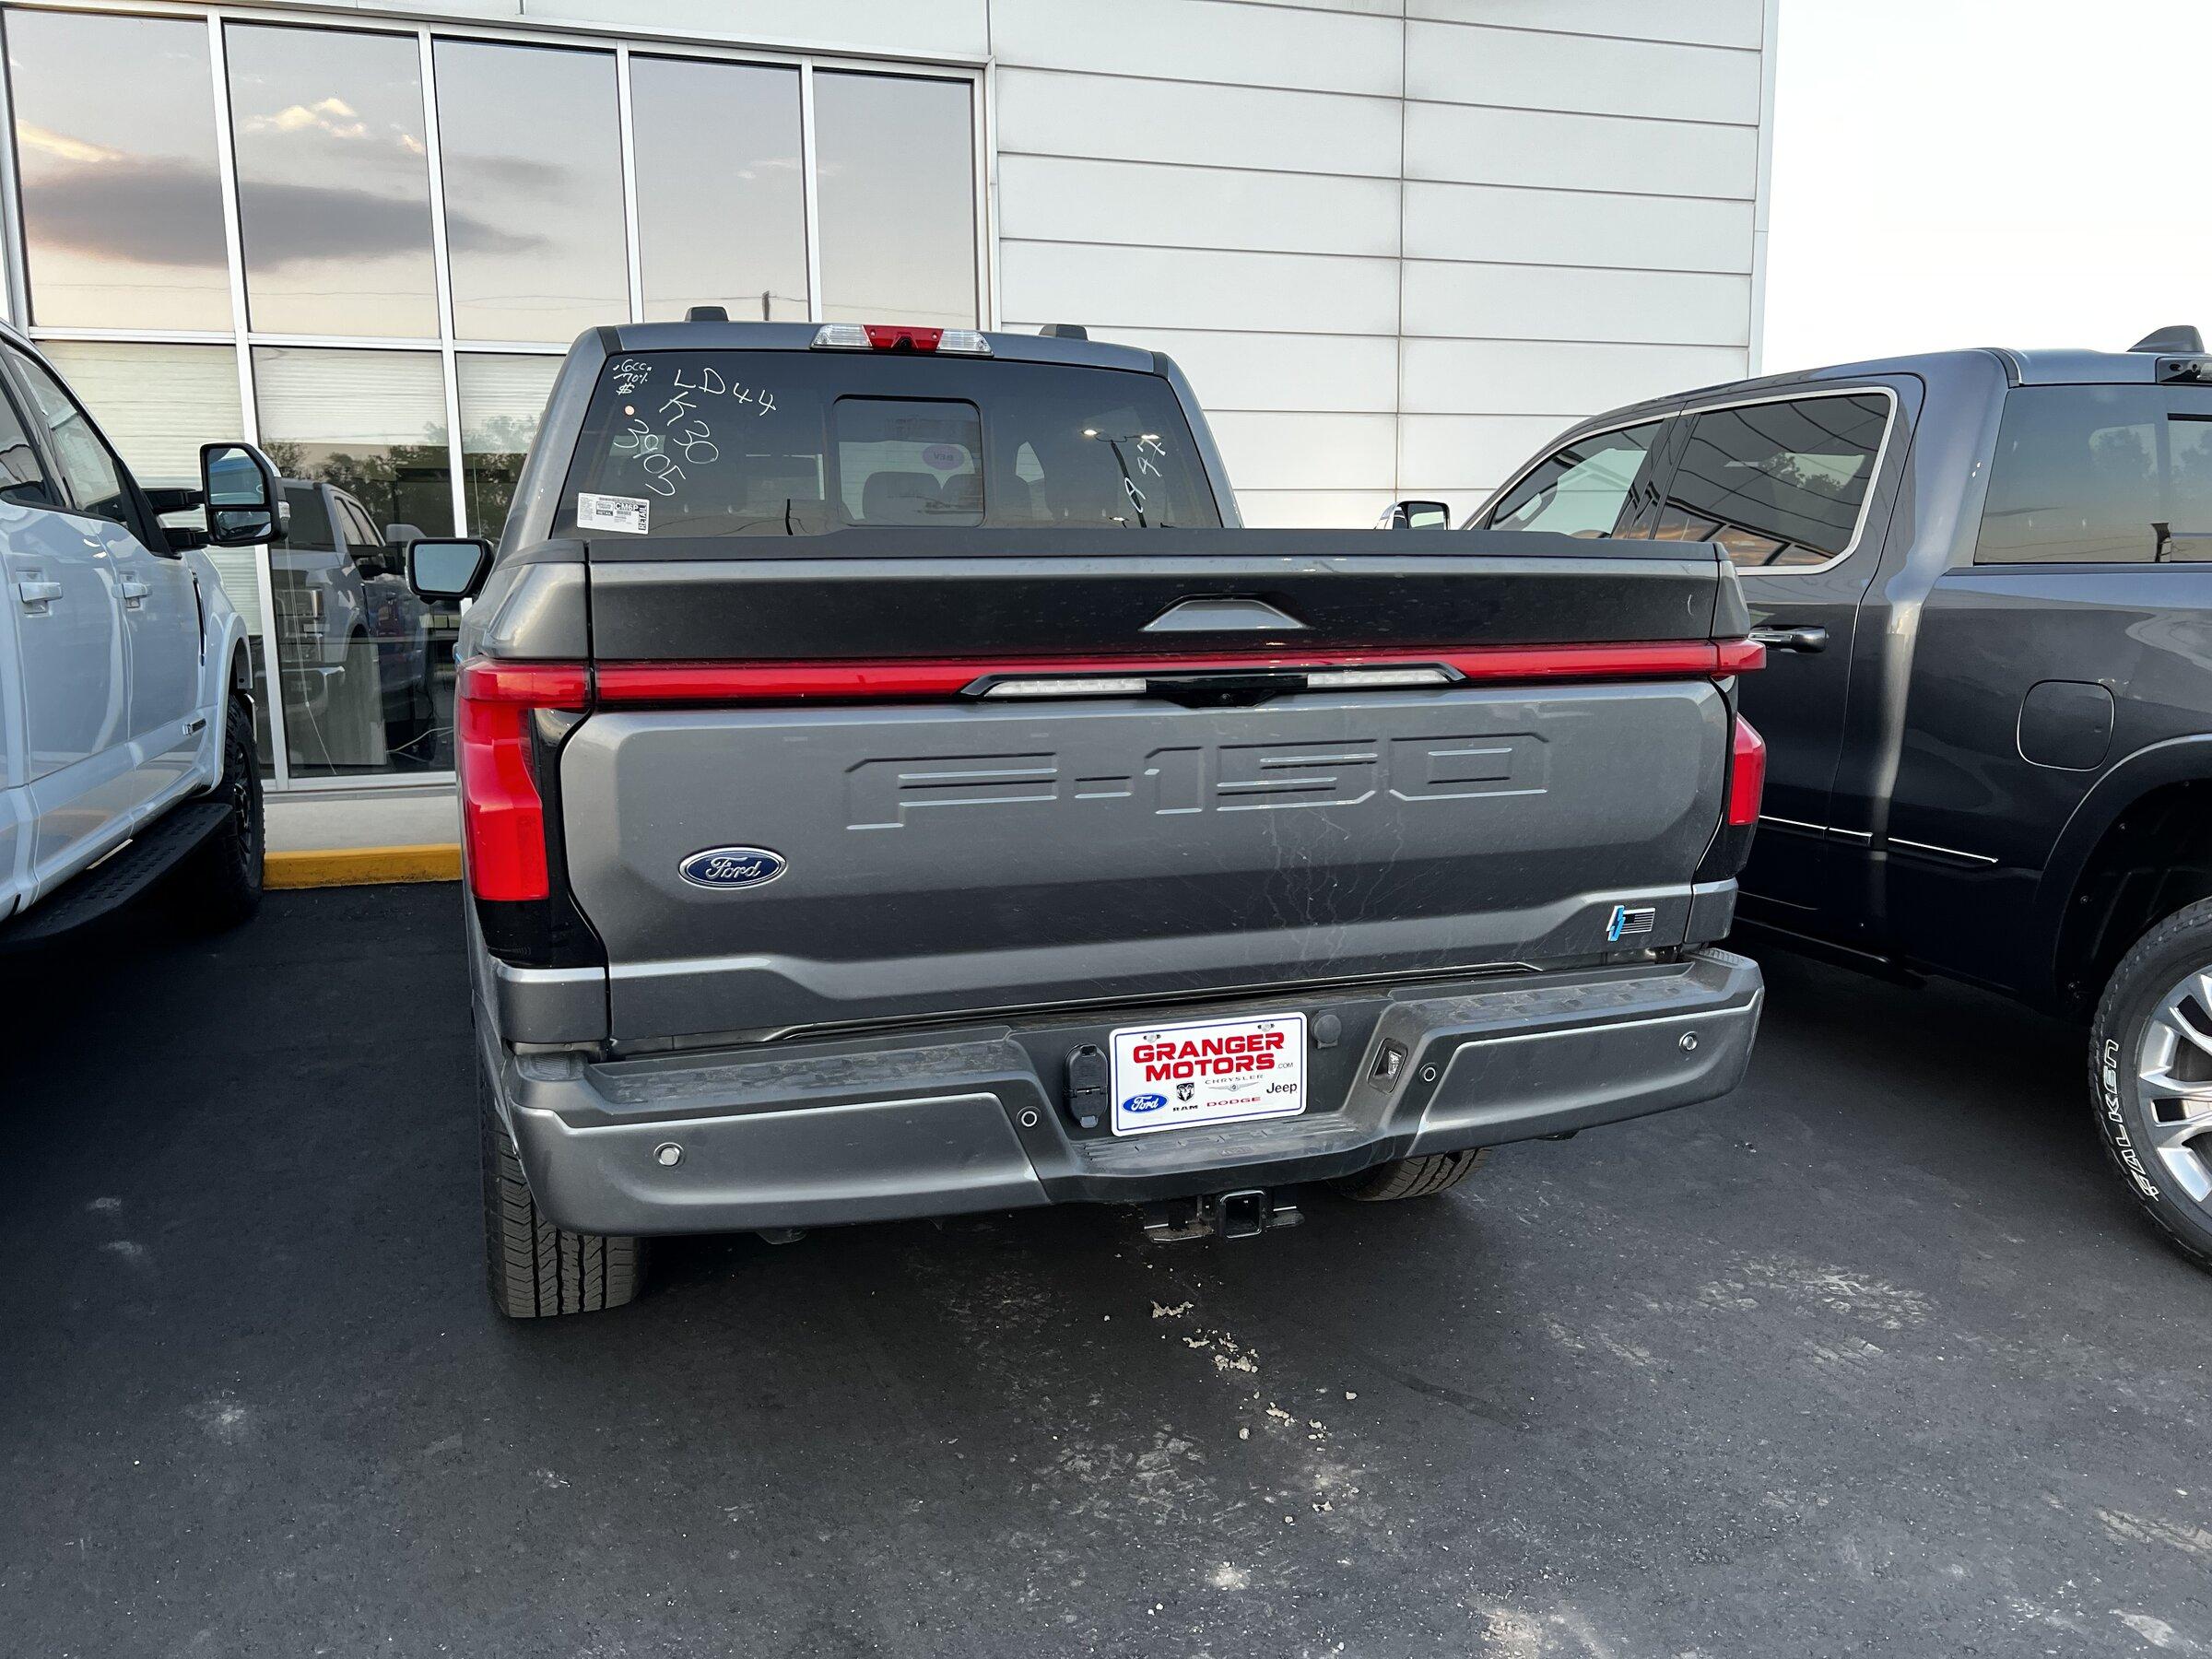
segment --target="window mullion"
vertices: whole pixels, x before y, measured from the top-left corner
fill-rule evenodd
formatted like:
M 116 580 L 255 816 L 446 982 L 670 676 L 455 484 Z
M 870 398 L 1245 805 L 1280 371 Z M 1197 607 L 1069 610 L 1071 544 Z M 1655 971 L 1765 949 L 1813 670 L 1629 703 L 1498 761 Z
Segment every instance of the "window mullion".
M 801 171 L 803 189 L 809 320 L 819 321 L 823 314 L 823 288 L 820 254 L 819 210 L 815 119 L 814 65 L 808 60 L 800 66 Z
M 468 535 L 472 528 L 468 522 L 454 341 L 455 333 L 433 41 L 429 29 L 418 30 L 427 160 L 431 203 L 432 247 L 440 338 L 439 346 L 447 423 L 453 522 L 455 535 Z
M 216 155 L 223 222 L 240 395 L 241 436 L 249 442 L 260 445 L 255 382 L 249 335 L 249 306 L 242 253 L 242 235 L 232 109 L 229 92 L 225 25 L 219 13 L 207 18 L 216 133 Z M 268 544 L 260 544 L 252 553 L 261 641 L 275 787 L 283 791 L 292 784 L 281 687 L 282 668 L 277 653 L 275 594 Z

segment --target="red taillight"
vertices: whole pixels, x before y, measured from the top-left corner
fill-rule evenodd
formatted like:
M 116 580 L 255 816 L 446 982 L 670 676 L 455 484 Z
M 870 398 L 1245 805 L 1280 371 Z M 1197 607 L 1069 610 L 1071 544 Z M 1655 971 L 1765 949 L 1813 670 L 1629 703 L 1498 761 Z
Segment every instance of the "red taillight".
M 922 352 L 934 352 L 937 350 L 944 333 L 941 327 L 872 324 L 865 325 L 870 347 L 877 350 L 909 350 Z
M 735 703 L 949 697 L 992 676 L 1122 676 L 1249 669 L 1337 669 L 1437 664 L 1465 682 L 1583 681 L 1724 676 L 1759 667 L 1764 650 L 1747 641 L 1669 641 L 1542 646 L 1396 647 L 1298 653 L 1277 646 L 1240 653 L 1199 653 L 1169 657 L 1121 656 L 771 663 L 606 662 L 597 667 L 596 695 L 601 703 Z
M 470 887 L 477 898 L 498 900 L 540 900 L 550 895 L 543 801 L 536 776 L 531 717 L 539 709 L 583 709 L 588 702 L 589 675 L 582 665 L 472 663 L 458 675 L 457 761 Z
M 1759 818 L 1767 767 L 1767 747 L 1759 733 L 1740 713 L 1734 719 L 1726 823 L 1734 829 L 1755 826 Z

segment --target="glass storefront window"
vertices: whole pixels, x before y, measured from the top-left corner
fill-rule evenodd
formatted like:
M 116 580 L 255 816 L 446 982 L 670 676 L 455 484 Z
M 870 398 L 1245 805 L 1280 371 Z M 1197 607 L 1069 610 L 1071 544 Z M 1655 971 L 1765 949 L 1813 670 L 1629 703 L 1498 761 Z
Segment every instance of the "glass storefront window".
M 144 487 L 197 487 L 199 445 L 241 435 L 242 424 L 236 353 L 232 347 L 50 340 L 41 343 L 41 353 L 73 389 Z M 226 594 L 247 626 L 260 753 L 265 776 L 273 772 L 258 565 L 261 555 L 257 548 L 210 548 L 206 555 L 215 566 Z M 197 511 L 171 515 L 163 522 L 193 528 L 205 523 Z
M 823 312 L 825 319 L 973 327 L 979 320 L 971 87 L 968 82 L 843 72 L 819 72 L 813 77 Z
M 40 349 L 83 402 L 143 487 L 197 486 L 199 445 L 239 437 L 243 430 L 236 355 L 232 347 L 55 340 L 41 342 Z
M 0 206 L 0 241 L 16 249 L 30 332 L 149 488 L 194 484 L 200 443 L 253 431 L 285 477 L 291 531 L 273 547 L 208 552 L 251 636 L 265 769 L 284 782 L 450 767 L 453 606 L 420 606 L 406 591 L 399 548 L 410 533 L 500 535 L 566 344 L 585 328 L 716 304 L 747 320 L 826 318 L 972 326 L 982 320 L 972 78 L 953 73 L 755 62 L 685 48 L 485 29 L 468 37 L 390 18 L 165 3 L 161 16 L 0 3 L 18 191 Z
M 37 324 L 229 332 L 232 324 L 206 25 L 197 20 L 9 9 L 5 23 L 33 320 Z
M 456 606 L 425 605 L 407 589 L 400 553 L 410 535 L 453 533 L 451 475 L 441 366 L 434 353 L 257 347 L 253 359 L 262 444 L 278 466 L 289 512 L 287 535 L 269 549 L 279 688 L 290 769 L 295 776 L 347 776 L 451 767 L 452 640 Z
M 412 37 L 322 29 L 232 24 L 225 37 L 250 321 L 255 331 L 297 335 L 435 336 L 439 330 L 418 46 Z
M 466 517 L 470 534 L 497 539 L 500 535 L 524 456 L 536 432 L 547 397 L 562 359 L 553 356 L 464 354 L 456 359 Z
M 565 343 L 585 328 L 623 321 L 629 316 L 628 274 L 614 56 L 606 53 L 448 40 L 436 42 L 435 60 L 455 335 L 461 339 Z
M 680 320 L 689 304 L 721 303 L 735 320 L 804 320 L 808 313 L 799 75 L 796 70 L 714 61 L 638 56 L 630 61 L 632 123 L 644 315 L 650 320 Z

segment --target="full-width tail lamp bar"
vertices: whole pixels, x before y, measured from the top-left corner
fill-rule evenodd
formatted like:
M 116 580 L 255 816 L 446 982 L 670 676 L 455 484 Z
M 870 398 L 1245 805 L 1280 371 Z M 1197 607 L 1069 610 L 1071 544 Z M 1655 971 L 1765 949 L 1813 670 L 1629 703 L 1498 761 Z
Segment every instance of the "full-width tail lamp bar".
M 1186 687 L 1210 674 L 1227 677 L 1274 671 L 1302 679 L 1305 689 L 1412 688 L 1481 683 L 1585 683 L 1660 678 L 1723 678 L 1762 666 L 1765 650 L 1749 641 L 1354 651 L 1306 656 L 1265 655 L 1128 659 L 797 663 L 603 663 L 596 665 L 474 661 L 459 672 L 456 755 L 472 889 L 481 900 L 526 900 L 548 898 L 550 883 L 534 715 L 611 706 L 734 706 L 790 703 L 1139 695 L 1167 677 Z M 1756 733 L 1739 720 L 1733 746 L 1728 824 L 1755 824 L 1765 750 Z

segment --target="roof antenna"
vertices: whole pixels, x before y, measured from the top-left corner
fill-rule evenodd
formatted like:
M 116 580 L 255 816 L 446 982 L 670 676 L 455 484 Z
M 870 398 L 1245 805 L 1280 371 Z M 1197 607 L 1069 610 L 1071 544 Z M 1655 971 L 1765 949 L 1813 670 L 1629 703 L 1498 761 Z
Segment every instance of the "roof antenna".
M 1082 324 L 1060 323 L 1046 324 L 1040 331 L 1041 336 L 1081 340 L 1088 340 L 1088 329 Z
M 2130 352 L 2203 355 L 2206 351 L 2203 336 L 2195 325 L 2164 325 L 2129 347 Z
M 726 322 L 730 321 L 726 307 L 717 304 L 703 304 L 689 306 L 685 314 L 685 321 L 692 323 L 704 322 Z

